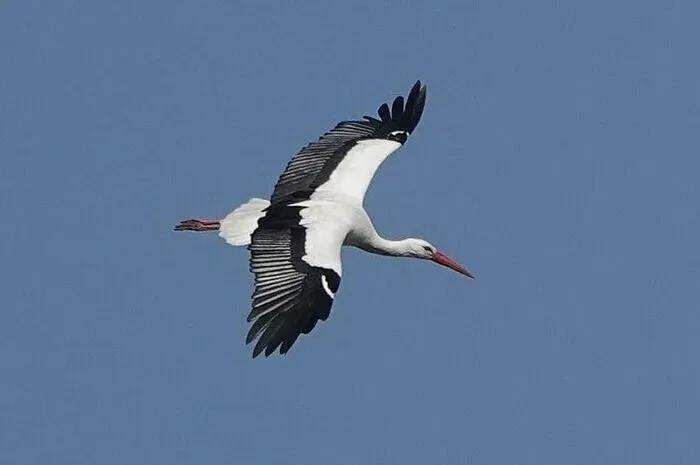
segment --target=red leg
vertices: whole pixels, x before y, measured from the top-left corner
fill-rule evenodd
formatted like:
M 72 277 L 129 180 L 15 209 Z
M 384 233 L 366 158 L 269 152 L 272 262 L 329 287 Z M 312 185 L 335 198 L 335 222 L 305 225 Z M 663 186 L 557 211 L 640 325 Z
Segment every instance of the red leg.
M 217 220 L 211 220 L 189 219 L 181 222 L 173 228 L 177 231 L 195 231 L 199 232 L 204 231 L 214 231 L 219 230 L 220 226 L 220 222 Z

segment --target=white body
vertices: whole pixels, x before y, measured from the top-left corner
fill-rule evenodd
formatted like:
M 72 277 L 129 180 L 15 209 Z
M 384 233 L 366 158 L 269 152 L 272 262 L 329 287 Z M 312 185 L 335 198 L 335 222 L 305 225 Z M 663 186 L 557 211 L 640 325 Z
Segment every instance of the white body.
M 419 122 L 425 105 L 426 89 L 418 80 L 405 99 L 401 96 L 395 98 L 391 105 L 384 103 L 376 110 L 379 118 L 367 116 L 362 120 L 343 120 L 319 138 L 303 147 L 289 162 L 274 187 L 270 201 L 254 197 L 219 221 L 188 219 L 176 226 L 176 230 L 208 231 L 219 230 L 219 235 L 228 243 L 235 246 L 249 245 L 250 269 L 255 276 L 255 290 L 252 296 L 253 306 L 247 318 L 252 324 L 245 343 L 257 340 L 252 357 L 264 353 L 267 357 L 279 348 L 280 355 L 286 353 L 301 334 L 308 334 L 319 321 L 324 321 L 329 317 L 334 298 L 339 288 L 342 274 L 341 248 L 346 244 L 377 254 L 429 259 L 472 278 L 471 273 L 422 239 L 387 240 L 378 235 L 363 205 L 364 197 L 377 169 L 388 156 L 402 146 Z
M 302 220 L 300 224 L 307 229 L 304 261 L 313 266 L 330 268 L 342 277 L 341 247 L 345 245 L 354 246 L 369 252 L 388 255 L 411 255 L 402 252 L 401 247 L 404 241 L 388 241 L 379 236 L 362 204 L 368 187 L 377 169 L 388 156 L 401 146 L 397 141 L 374 139 L 359 142 L 338 165 L 327 181 L 316 189 L 309 199 L 290 205 L 304 207 L 301 211 Z M 219 235 L 228 243 L 235 246 L 248 245 L 259 220 L 266 213 L 262 211 L 270 205 L 269 201 L 257 198 L 253 198 L 230 213 L 222 220 Z

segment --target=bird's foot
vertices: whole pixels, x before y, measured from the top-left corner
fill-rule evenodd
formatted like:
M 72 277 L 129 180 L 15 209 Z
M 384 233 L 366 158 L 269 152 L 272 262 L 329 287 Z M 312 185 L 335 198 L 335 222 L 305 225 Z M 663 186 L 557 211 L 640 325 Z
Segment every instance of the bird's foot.
M 199 232 L 204 231 L 214 231 L 219 230 L 220 226 L 220 222 L 217 220 L 210 220 L 191 219 L 182 221 L 174 227 L 175 231 L 195 231 Z

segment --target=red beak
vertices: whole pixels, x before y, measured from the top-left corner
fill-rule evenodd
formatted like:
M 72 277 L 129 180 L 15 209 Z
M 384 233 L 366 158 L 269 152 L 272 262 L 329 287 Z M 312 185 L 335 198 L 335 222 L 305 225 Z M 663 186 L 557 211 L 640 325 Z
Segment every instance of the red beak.
M 470 271 L 459 264 L 447 256 L 439 252 L 435 252 L 432 257 L 431 260 L 439 264 L 447 267 L 470 278 L 475 279 L 475 277 Z

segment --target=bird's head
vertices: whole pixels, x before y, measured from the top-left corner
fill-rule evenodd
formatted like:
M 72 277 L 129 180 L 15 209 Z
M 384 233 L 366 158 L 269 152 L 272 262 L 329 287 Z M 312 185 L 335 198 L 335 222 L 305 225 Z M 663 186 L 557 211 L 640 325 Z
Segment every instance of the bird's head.
M 428 242 L 422 239 L 409 238 L 404 241 L 405 251 L 406 256 L 415 258 L 426 259 L 447 267 L 470 278 L 474 279 L 475 277 L 470 271 L 444 254 L 438 251 L 437 248 Z

